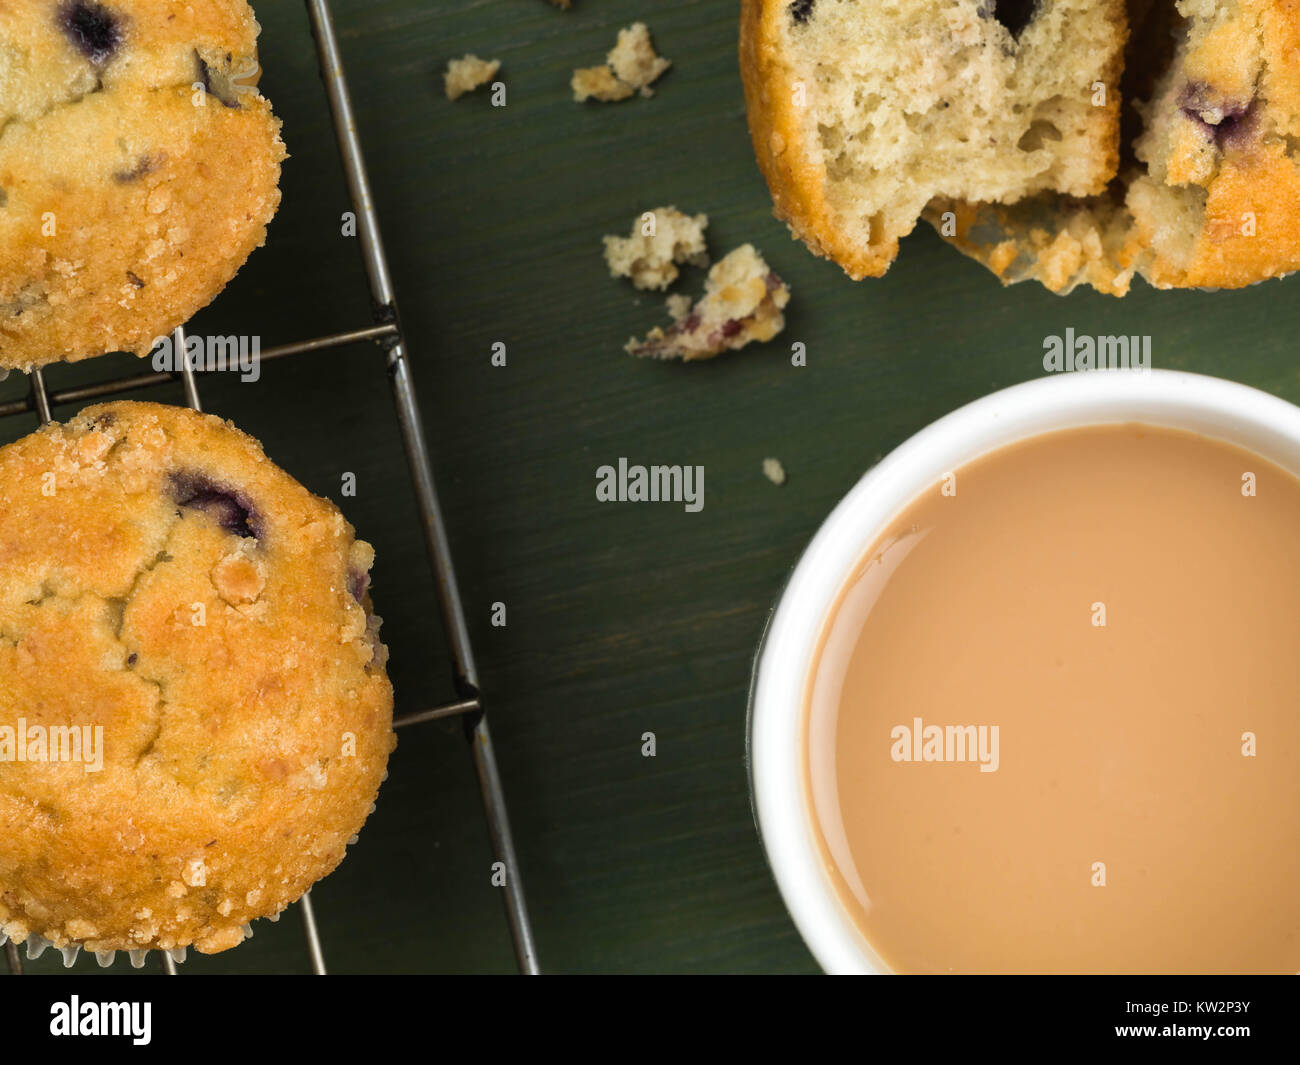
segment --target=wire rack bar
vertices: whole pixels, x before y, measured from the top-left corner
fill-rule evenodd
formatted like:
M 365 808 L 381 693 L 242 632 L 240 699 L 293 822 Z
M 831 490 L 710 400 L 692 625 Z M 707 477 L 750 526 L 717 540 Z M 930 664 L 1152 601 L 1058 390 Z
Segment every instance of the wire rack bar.
M 465 718 L 495 858 L 506 867 L 505 909 L 520 970 L 528 974 L 540 972 L 501 781 L 484 710 L 478 695 L 478 678 L 463 608 L 398 315 L 396 301 L 327 0 L 305 0 L 347 180 L 357 217 L 359 235 L 377 323 L 372 326 L 277 346 L 259 353 L 262 362 L 365 341 L 377 342 L 385 351 L 395 405 L 452 655 L 456 683 L 462 699 L 394 718 L 394 729 L 460 715 Z M 25 398 L 0 404 L 0 417 L 35 412 L 42 425 L 49 423 L 56 407 L 136 390 L 180 382 L 188 406 L 201 412 L 197 369 L 185 358 L 179 371 L 146 373 L 50 392 L 40 369 L 29 371 L 30 390 Z M 298 903 L 313 973 L 325 976 L 327 969 L 310 891 Z M 5 954 L 10 974 L 22 974 L 24 968 L 16 944 L 6 941 Z M 161 969 L 168 975 L 178 974 L 178 963 L 168 951 L 159 951 Z M 186 352 L 186 333 L 183 326 L 173 333 L 174 351 Z
M 472 713 L 481 709 L 481 702 L 476 698 L 471 698 L 450 703 L 422 711 L 414 712 L 394 717 L 393 728 L 398 729 L 419 723 Z
M 358 220 L 358 231 L 378 322 L 398 323 L 399 335 L 387 343 L 389 373 L 403 440 L 416 489 L 419 508 L 462 695 L 469 698 L 478 696 L 478 680 L 465 616 L 440 507 L 413 382 L 400 329 L 400 317 L 328 0 L 306 0 L 348 186 Z M 480 708 L 468 726 L 494 853 L 506 870 L 505 904 L 517 960 L 521 971 L 532 974 L 540 971 L 502 787 L 485 714 Z
M 336 133 L 344 164 L 345 175 L 357 217 L 363 258 L 378 320 L 397 323 L 397 333 L 388 345 L 388 364 L 405 447 L 416 482 L 426 539 L 436 572 L 446 627 L 451 642 L 459 681 L 475 692 L 478 687 L 477 672 L 434 481 L 414 388 L 405 357 L 405 341 L 400 330 L 398 308 L 350 98 L 328 4 L 323 0 L 307 0 Z
M 298 902 L 304 931 L 307 941 L 312 968 L 314 975 L 326 975 L 327 971 L 320 937 L 314 912 L 310 891 L 307 891 Z
M 123 378 L 49 392 L 47 397 L 51 408 L 127 392 L 172 384 L 184 379 L 182 372 L 152 372 L 133 375 Z M 398 334 L 396 325 L 387 324 L 349 331 L 278 346 L 261 351 L 259 358 L 261 362 L 367 341 L 379 341 Z M 0 404 L 0 418 L 34 411 L 32 396 Z M 198 368 L 197 372 L 200 376 L 204 370 Z
M 201 413 L 203 409 L 198 392 L 195 371 L 187 355 L 183 360 L 181 373 L 183 388 L 186 404 L 195 411 Z M 185 335 L 184 327 L 179 327 L 174 334 L 174 347 L 176 351 L 186 352 Z
M 31 388 L 29 394 L 32 409 L 36 411 L 41 425 L 48 424 L 52 419 L 51 408 L 41 369 L 35 369 L 31 375 Z

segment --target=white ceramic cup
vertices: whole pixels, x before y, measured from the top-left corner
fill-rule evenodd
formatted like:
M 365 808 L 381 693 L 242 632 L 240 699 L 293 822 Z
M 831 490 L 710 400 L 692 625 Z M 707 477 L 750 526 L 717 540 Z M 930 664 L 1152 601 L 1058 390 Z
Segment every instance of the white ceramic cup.
M 1102 424 L 1140 423 L 1183 429 L 1245 447 L 1300 477 L 1300 408 L 1258 390 L 1216 378 L 1178 372 L 1113 370 L 1055 375 L 1005 389 L 964 406 L 917 433 L 865 474 L 825 521 L 798 562 L 772 614 L 756 659 L 749 703 L 748 754 L 754 814 L 778 887 L 802 936 L 821 966 L 830 973 L 880 973 L 889 972 L 843 907 L 824 868 L 806 798 L 803 705 L 806 684 L 821 629 L 851 572 L 891 519 L 942 476 L 985 453 L 1048 431 Z

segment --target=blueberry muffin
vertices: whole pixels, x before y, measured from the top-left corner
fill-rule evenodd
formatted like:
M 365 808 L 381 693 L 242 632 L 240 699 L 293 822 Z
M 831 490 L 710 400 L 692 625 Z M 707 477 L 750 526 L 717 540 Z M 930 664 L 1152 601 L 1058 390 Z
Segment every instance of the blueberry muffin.
M 208 0 L 185 4 L 159 0 L 27 0 L 0 4 L 0 367 L 24 369 L 56 361 L 73 361 L 120 349 L 145 355 L 155 339 L 183 323 L 217 295 L 265 238 L 266 227 L 278 207 L 280 165 L 286 154 L 269 104 L 256 90 L 258 25 L 245 0 Z
M 1105 195 L 1081 200 L 1039 199 L 1019 204 L 934 203 L 926 216 L 955 245 L 987 265 L 1006 283 L 1031 278 L 1062 294 L 1081 284 L 1122 296 L 1137 275 L 1156 287 L 1237 288 L 1300 269 L 1300 8 L 1291 0 L 1164 0 L 1129 12 L 1134 22 L 1124 89 L 1133 106 L 1121 171 Z
M 169 406 L 124 402 L 91 407 L 66 425 L 51 424 L 0 451 L 0 932 L 18 943 L 37 935 L 59 947 L 99 951 L 195 948 L 212 954 L 240 944 L 250 920 L 277 914 L 337 866 L 373 806 L 394 741 L 391 689 L 367 589 L 373 553 L 332 504 L 314 496 L 269 461 L 256 441 L 216 418 Z
M 1045 191 L 1081 198 L 1102 192 L 1117 168 L 1119 133 L 1119 82 L 1125 33 L 1123 0 L 748 0 L 743 0 L 740 51 L 751 137 L 780 218 L 817 253 L 832 258 L 854 279 L 883 274 L 897 255 L 899 238 L 913 230 L 925 206 L 936 197 L 1008 203 Z

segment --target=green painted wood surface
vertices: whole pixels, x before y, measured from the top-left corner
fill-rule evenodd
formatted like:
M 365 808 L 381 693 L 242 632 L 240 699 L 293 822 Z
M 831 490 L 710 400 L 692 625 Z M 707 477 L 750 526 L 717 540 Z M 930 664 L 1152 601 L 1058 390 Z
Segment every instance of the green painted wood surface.
M 1006 290 L 923 228 L 909 238 L 887 278 L 857 285 L 792 241 L 776 221 L 750 152 L 735 57 L 736 0 L 578 0 L 567 14 L 539 0 L 335 0 L 336 17 L 388 245 L 478 656 L 544 967 L 552 971 L 816 971 L 777 897 L 751 820 L 743 759 L 746 691 L 752 655 L 771 604 L 801 548 L 836 501 L 877 458 L 938 416 L 989 391 L 1040 375 L 1043 336 L 1063 332 L 1151 335 L 1155 365 L 1227 376 L 1299 401 L 1297 279 L 1232 293 L 1157 293 L 1140 286 L 1123 302 L 1084 292 L 1062 299 L 1029 285 Z M 336 972 L 509 972 L 513 966 L 470 761 L 454 721 L 404 731 L 377 813 L 341 869 L 314 892 L 329 962 Z M 359 497 L 338 501 L 379 553 L 375 597 L 386 624 L 400 711 L 420 708 L 450 695 L 444 647 L 379 353 L 364 346 L 266 365 L 260 383 L 205 382 L 204 403 L 261 438 L 272 456 L 316 491 L 338 499 L 342 472 L 358 474 Z M 259 333 L 267 345 L 370 322 L 356 243 L 339 235 L 346 202 L 302 4 L 262 0 L 264 87 L 286 123 L 285 204 L 265 247 L 196 326 L 202 333 Z M 600 235 L 626 232 L 639 211 L 664 204 L 708 213 L 714 257 L 751 240 L 795 290 L 785 334 L 775 343 L 691 367 L 631 361 L 620 345 L 665 318 L 660 300 L 605 277 Z M 674 64 L 650 100 L 576 106 L 567 87 L 571 68 L 600 62 L 620 27 L 639 17 Z M 706 507 L 597 504 L 595 469 L 620 458 L 705 466 Z M 306 971 L 297 920 L 284 919 L 236 951 L 187 966 L 201 972 Z M 439 73 L 448 58 L 470 51 L 500 58 L 509 103 L 495 109 L 483 93 L 448 104 Z M 46 373 L 52 387 L 138 369 L 132 359 L 115 357 Z M 765 456 L 781 458 L 790 480 L 776 488 L 760 472 Z M 508 604 L 507 628 L 488 624 L 493 601 Z M 808 368 L 790 366 L 789 344 L 806 344 Z M 657 758 L 640 757 L 641 734 L 657 734 Z M 507 344 L 507 368 L 490 367 L 492 343 Z M 35 422 L 11 418 L 0 428 L 10 440 Z M 9 380 L 0 397 L 22 394 L 22 380 Z

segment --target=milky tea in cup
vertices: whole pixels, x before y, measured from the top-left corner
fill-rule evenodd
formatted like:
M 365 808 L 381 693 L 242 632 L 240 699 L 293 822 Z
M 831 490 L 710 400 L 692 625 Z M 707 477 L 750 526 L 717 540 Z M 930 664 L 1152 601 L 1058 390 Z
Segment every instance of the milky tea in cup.
M 842 905 L 882 960 L 896 972 L 1295 973 L 1300 970 L 1300 480 L 1255 453 L 1188 432 L 1143 425 L 1103 425 L 1042 434 L 989 453 L 941 478 L 889 522 L 842 589 L 818 639 L 804 704 L 804 776 L 821 859 Z

